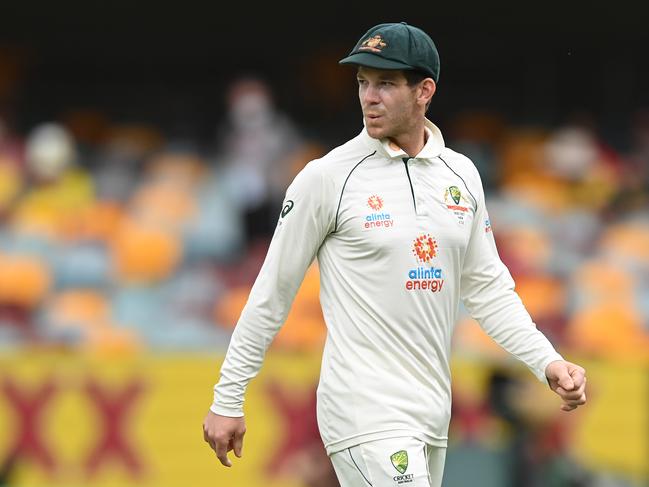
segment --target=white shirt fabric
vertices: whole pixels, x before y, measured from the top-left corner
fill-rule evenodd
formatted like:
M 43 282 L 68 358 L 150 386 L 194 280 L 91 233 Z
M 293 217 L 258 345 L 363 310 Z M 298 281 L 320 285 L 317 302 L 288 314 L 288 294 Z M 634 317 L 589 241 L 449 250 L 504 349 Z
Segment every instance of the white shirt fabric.
M 563 359 L 533 322 L 514 289 L 513 279 L 497 253 L 478 170 L 468 158 L 446 147 L 438 127 L 426 120 L 427 143 L 414 159 L 390 143 L 371 138 L 364 128 L 358 136 L 319 159 L 309 162 L 288 187 L 283 210 L 264 262 L 232 336 L 216 387 L 212 412 L 231 417 L 243 416 L 244 390 L 261 367 L 266 350 L 286 318 L 306 271 L 317 256 L 321 283 L 320 300 L 328 332 L 324 349 L 317 398 L 317 417 L 322 439 L 329 454 L 364 442 L 407 435 L 435 446 L 446 446 L 451 407 L 450 349 L 460 301 L 494 341 L 527 365 L 540 381 L 545 381 L 545 368 L 551 361 Z

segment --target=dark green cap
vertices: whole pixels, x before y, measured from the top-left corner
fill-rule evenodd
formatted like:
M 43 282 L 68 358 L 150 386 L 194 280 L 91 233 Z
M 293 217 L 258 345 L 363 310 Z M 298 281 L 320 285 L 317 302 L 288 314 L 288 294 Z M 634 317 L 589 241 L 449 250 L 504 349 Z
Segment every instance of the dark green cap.
M 398 23 L 385 23 L 377 25 L 368 30 L 361 38 L 347 57 L 339 61 L 340 64 L 352 64 L 381 69 L 397 70 L 398 69 L 419 71 L 432 78 L 437 82 L 439 77 L 440 63 L 438 52 L 434 42 L 424 31 L 405 22 Z

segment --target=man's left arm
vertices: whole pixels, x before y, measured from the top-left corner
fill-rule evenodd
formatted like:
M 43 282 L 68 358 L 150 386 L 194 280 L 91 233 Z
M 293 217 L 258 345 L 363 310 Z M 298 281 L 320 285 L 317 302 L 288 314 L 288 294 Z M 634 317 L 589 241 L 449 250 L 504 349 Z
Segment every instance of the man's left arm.
M 586 380 L 584 369 L 578 365 L 565 361 L 545 336 L 539 331 L 515 290 L 515 283 L 509 271 L 499 257 L 487 210 L 481 180 L 476 171 L 474 184 L 477 208 L 472 225 L 471 235 L 465 256 L 461 276 L 461 299 L 472 317 L 476 319 L 485 332 L 507 351 L 527 365 L 540 381 L 546 382 L 563 400 L 562 409 L 568 411 L 574 409 L 586 402 L 585 389 Z

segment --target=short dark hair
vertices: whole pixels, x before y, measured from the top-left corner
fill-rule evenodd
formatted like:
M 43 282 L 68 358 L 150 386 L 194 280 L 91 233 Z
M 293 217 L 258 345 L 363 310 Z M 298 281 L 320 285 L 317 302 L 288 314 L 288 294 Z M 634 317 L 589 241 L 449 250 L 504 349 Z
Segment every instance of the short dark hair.
M 412 70 L 403 70 L 403 74 L 406 79 L 408 86 L 412 87 L 418 84 L 422 81 L 430 76 L 420 71 Z
M 425 79 L 431 77 L 428 75 L 420 71 L 412 70 L 402 70 L 403 74 L 406 79 L 407 85 L 411 88 L 415 86 Z M 427 112 L 432 100 L 430 100 L 426 106 L 426 112 Z

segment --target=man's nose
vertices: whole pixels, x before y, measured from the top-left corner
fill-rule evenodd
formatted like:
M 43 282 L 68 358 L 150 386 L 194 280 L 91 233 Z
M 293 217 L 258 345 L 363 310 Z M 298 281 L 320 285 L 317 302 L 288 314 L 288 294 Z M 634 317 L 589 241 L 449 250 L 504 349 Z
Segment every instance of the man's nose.
M 363 101 L 368 104 L 374 104 L 380 101 L 378 89 L 372 86 L 368 86 L 363 92 L 362 97 Z

